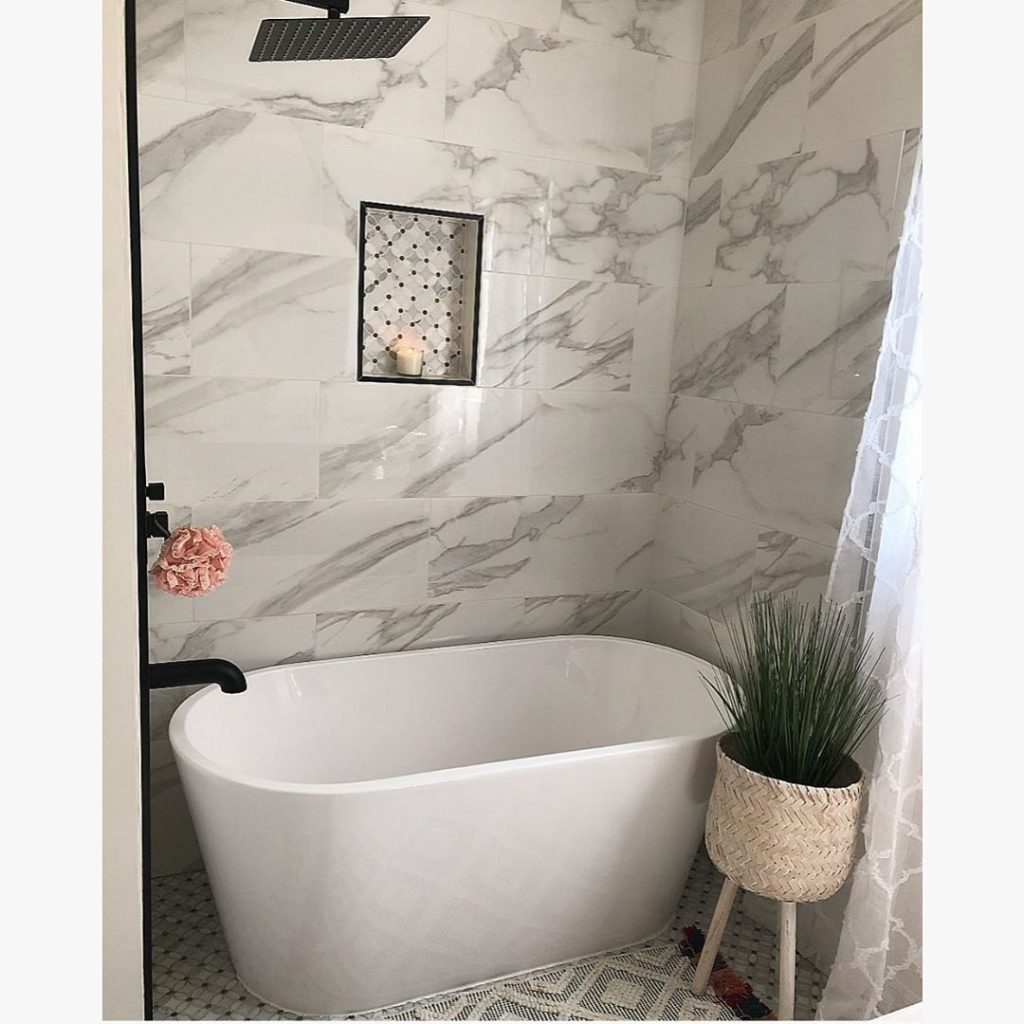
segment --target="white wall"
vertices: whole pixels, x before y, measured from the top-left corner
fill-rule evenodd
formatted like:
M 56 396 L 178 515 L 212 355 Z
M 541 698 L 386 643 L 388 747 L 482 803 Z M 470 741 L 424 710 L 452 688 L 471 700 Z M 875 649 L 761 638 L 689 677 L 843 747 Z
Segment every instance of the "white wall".
M 134 415 L 125 118 L 124 0 L 104 0 L 103 61 L 104 170 L 103 219 L 104 240 L 103 455 L 104 490 L 103 783 L 103 1016 L 105 1020 L 135 1020 L 143 1017 L 141 818 L 137 584 L 135 500 Z

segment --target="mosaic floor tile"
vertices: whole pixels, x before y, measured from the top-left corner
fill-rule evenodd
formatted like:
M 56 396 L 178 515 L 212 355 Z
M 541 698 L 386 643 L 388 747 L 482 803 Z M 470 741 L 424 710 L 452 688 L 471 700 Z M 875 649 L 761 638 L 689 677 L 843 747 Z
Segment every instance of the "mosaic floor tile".
M 629 949 L 446 994 L 408 1002 L 371 1013 L 335 1018 L 365 1020 L 676 1020 L 713 1021 L 742 1019 L 713 994 L 697 998 L 688 991 L 694 968 L 678 947 L 687 925 L 707 929 L 722 880 L 702 851 L 695 861 L 671 928 L 660 938 Z M 274 1008 L 247 992 L 234 973 L 205 874 L 201 871 L 153 879 L 153 944 L 154 1018 L 160 1020 L 297 1020 L 306 1018 Z M 774 1006 L 777 990 L 776 935 L 734 909 L 719 952 L 769 1007 Z M 798 958 L 796 1017 L 812 1020 L 825 978 L 807 960 Z

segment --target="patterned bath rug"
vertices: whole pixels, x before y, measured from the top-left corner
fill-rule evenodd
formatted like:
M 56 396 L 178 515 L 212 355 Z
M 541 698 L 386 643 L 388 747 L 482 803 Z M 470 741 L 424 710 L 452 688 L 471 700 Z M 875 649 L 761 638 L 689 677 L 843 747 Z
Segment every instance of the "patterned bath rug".
M 681 943 L 663 942 L 648 944 L 443 995 L 415 1000 L 366 1015 L 358 1019 L 397 1020 L 679 1020 L 702 1021 L 725 1020 L 756 1021 L 774 1019 L 746 982 L 736 974 L 718 956 L 707 995 L 699 998 L 688 991 L 703 942 L 703 932 L 691 925 Z

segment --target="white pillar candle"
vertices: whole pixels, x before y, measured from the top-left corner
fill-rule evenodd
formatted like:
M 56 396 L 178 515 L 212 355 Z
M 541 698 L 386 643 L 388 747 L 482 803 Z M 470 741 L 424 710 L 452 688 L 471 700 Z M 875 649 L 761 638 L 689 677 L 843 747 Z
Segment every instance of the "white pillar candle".
M 420 347 L 409 344 L 405 344 L 396 349 L 397 371 L 400 375 L 409 376 L 418 376 L 422 375 L 423 352 Z

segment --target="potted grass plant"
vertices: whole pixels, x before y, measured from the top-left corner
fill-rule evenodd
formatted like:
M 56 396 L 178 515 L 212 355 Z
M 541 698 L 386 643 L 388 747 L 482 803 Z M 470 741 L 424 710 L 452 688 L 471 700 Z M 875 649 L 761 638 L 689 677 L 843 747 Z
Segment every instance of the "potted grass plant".
M 707 814 L 706 837 L 709 854 L 719 870 L 741 888 L 780 901 L 806 902 L 825 899 L 840 889 L 851 868 L 863 789 L 862 773 L 851 755 L 881 716 L 885 702 L 873 680 L 868 641 L 861 638 L 853 621 L 842 608 L 821 598 L 817 603 L 803 603 L 790 596 L 760 594 L 726 626 L 727 643 L 719 642 L 723 668 L 704 677 L 728 728 L 718 744 L 715 782 Z
M 852 865 L 864 786 L 863 776 L 852 754 L 883 713 L 884 701 L 872 678 L 875 664 L 869 660 L 870 641 L 865 641 L 842 608 L 823 599 L 814 604 L 802 603 L 790 596 L 758 595 L 726 627 L 727 643 L 716 633 L 723 667 L 703 677 L 718 705 L 727 728 L 717 745 L 716 775 L 708 807 L 705 835 L 709 856 L 725 879 L 690 990 L 701 995 L 707 987 L 734 897 L 742 889 L 779 901 L 779 1019 L 792 1019 L 795 1005 L 796 904 L 819 901 L 836 894 L 848 876 Z

